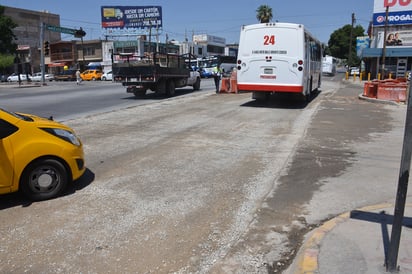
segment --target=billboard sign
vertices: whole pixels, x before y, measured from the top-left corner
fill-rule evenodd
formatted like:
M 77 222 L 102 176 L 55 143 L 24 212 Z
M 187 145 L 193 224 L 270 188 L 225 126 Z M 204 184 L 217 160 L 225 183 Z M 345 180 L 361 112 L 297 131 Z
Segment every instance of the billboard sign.
M 386 43 L 386 47 L 412 47 L 412 31 L 407 30 L 409 31 L 403 31 L 389 32 L 388 31 L 386 39 L 384 36 L 384 32 L 378 32 L 376 39 L 376 47 L 379 48 L 383 48 L 384 43 Z
M 101 10 L 102 28 L 109 29 L 134 29 L 157 28 L 162 28 L 162 6 L 102 6 Z
M 388 15 L 388 25 L 403 25 L 412 24 L 412 0 L 374 0 L 373 21 L 374 26 L 385 26 L 386 11 L 386 7 L 388 7 L 389 14 Z
M 198 34 L 200 35 L 195 35 L 193 36 L 193 40 L 194 42 L 203 43 L 207 42 L 207 43 L 216 45 L 221 46 L 225 46 L 226 42 L 226 39 L 224 38 L 219 37 L 211 35 L 203 34 Z

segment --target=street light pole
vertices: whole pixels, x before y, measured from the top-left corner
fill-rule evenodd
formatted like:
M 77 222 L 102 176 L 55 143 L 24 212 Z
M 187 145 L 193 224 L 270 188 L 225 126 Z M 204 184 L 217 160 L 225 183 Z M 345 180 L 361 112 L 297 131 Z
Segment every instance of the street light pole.
M 385 71 L 386 53 L 386 44 L 387 30 L 388 22 L 389 6 L 387 6 L 386 9 L 385 21 L 384 32 L 383 43 L 382 58 L 381 71 L 381 75 L 383 78 L 384 80 L 385 76 Z
M 352 20 L 350 34 L 349 50 L 348 55 L 348 66 L 351 66 L 352 47 L 352 42 L 353 32 L 354 24 L 356 20 L 355 18 L 355 14 L 353 12 L 352 15 Z
M 76 30 L 74 34 L 74 37 L 79 38 L 81 38 L 81 44 L 82 54 L 83 64 L 83 68 L 85 65 L 85 54 L 84 49 L 83 38 L 86 34 L 86 33 L 80 26 L 79 30 Z
M 41 79 L 42 85 L 45 85 L 45 61 L 44 36 L 44 24 L 42 21 L 40 24 L 40 40 L 41 54 L 40 58 L 41 62 Z
M 387 271 L 393 272 L 397 272 L 397 264 L 399 249 L 402 226 L 404 215 L 408 186 L 410 169 L 412 152 L 412 97 L 411 90 L 412 86 L 409 87 L 406 118 L 401 163 L 399 175 L 397 193 L 391 235 L 388 256 L 388 260 L 386 264 Z

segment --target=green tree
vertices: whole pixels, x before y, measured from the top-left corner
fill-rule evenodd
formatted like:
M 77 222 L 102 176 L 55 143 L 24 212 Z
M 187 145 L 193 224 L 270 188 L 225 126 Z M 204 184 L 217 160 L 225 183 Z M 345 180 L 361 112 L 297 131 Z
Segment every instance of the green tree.
M 267 5 L 260 5 L 256 11 L 257 13 L 256 17 L 259 21 L 261 23 L 266 23 L 270 22 L 273 16 L 272 12 L 272 8 Z
M 2 72 L 7 71 L 7 69 L 11 67 L 14 63 L 14 56 L 10 54 L 1 54 L 0 52 L 0 71 Z
M 4 10 L 5 10 L 4 6 L 0 6 L 0 34 L 1 32 L 0 39 L 0 53 L 5 54 L 13 54 L 15 53 L 17 49 L 17 45 L 15 42 L 17 39 L 13 32 L 13 29 L 18 26 L 17 25 L 10 17 L 4 15 Z
M 349 47 L 352 25 L 348 24 L 339 29 L 336 30 L 332 33 L 328 42 L 328 48 L 331 55 L 335 57 L 348 60 L 349 58 Z M 360 61 L 356 54 L 356 37 L 365 35 L 365 31 L 362 26 L 358 25 L 359 26 L 354 27 L 352 31 L 352 38 L 350 62 L 349 66 L 358 66 Z

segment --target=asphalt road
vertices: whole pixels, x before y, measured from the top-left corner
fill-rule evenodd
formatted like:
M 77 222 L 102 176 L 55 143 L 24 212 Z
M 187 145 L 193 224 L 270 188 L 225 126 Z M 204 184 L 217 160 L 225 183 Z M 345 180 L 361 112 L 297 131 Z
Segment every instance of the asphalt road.
M 391 129 L 391 118 L 384 106 L 360 105 L 356 96 L 357 88 L 344 86 L 340 80 L 330 78 L 323 82 L 322 91 L 307 105 L 290 98 L 274 97 L 272 101 L 265 103 L 254 102 L 249 94 L 215 94 L 211 91 L 197 92 L 144 104 L 68 120 L 67 124 L 79 134 L 84 144 L 88 173 L 70 187 L 66 195 L 49 201 L 30 203 L 16 194 L 3 196 L 0 202 L 1 235 L 0 258 L 0 272 L 8 273 L 266 273 L 286 264 L 294 255 L 306 232 L 331 215 L 358 204 L 380 199 L 388 190 L 383 186 L 360 201 L 356 193 L 357 184 L 347 184 L 344 189 L 328 187 L 327 182 L 332 182 L 356 162 L 356 149 L 362 152 L 371 147 L 354 148 L 353 143 L 367 141 L 375 134 L 383 134 Z M 351 115 L 351 121 L 359 123 L 359 130 L 345 132 L 342 115 Z M 369 107 L 371 115 L 358 117 L 359 109 Z M 381 126 L 377 128 L 368 122 L 371 118 L 383 120 Z
M 132 93 L 126 93 L 126 88 L 119 83 L 113 83 L 109 81 L 83 81 L 79 86 L 75 82 L 55 81 L 50 82 L 46 82 L 47 86 L 35 86 L 32 84 L 24 84 L 20 86 L 16 83 L 4 83 L 0 84 L 0 107 L 12 111 L 29 113 L 44 117 L 48 117 L 53 116 L 55 120 L 60 121 L 83 117 L 97 113 L 101 113 L 129 107 L 146 104 L 165 99 L 165 97 L 156 96 L 152 93 L 148 92 L 147 98 L 143 99 L 136 99 Z M 197 93 L 205 92 L 212 89 L 213 84 L 211 79 L 202 79 L 201 88 Z M 193 91 L 192 87 L 185 87 L 176 90 L 177 97 L 192 93 Z

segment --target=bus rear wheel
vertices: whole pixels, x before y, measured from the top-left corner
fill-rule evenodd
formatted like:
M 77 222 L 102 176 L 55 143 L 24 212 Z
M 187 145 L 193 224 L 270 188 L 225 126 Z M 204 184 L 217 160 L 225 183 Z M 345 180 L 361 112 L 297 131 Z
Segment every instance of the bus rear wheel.
M 252 99 L 254 99 L 258 101 L 265 101 L 269 100 L 270 94 L 269 92 L 253 92 L 252 95 Z

